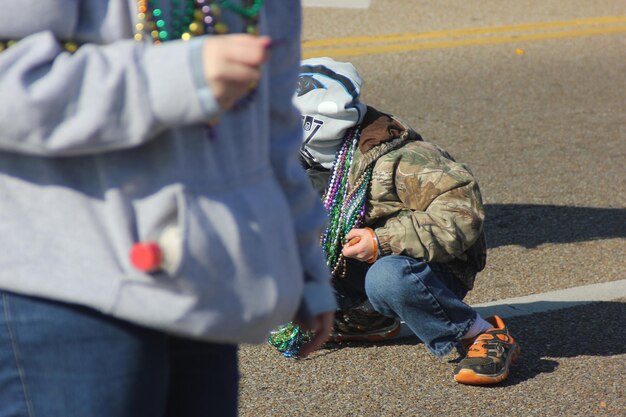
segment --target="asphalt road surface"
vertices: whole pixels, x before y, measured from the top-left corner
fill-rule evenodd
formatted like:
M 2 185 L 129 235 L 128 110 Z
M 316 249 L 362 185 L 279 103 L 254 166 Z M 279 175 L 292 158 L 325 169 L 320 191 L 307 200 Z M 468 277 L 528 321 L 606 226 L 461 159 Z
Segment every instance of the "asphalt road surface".
M 328 56 L 354 63 L 365 80 L 362 98 L 366 103 L 404 119 L 427 140 L 440 145 L 472 169 L 480 184 L 486 206 L 486 228 L 489 245 L 488 263 L 466 301 L 477 304 L 599 283 L 608 283 L 626 279 L 626 2 L 620 0 L 593 1 L 460 1 L 372 0 L 368 8 L 306 8 L 304 12 L 303 57 Z M 362 416 L 626 416 L 626 297 L 616 293 L 616 299 L 507 319 L 507 323 L 523 349 L 508 381 L 490 388 L 464 386 L 454 383 L 451 373 L 458 358 L 456 352 L 442 359 L 432 356 L 416 338 L 409 337 L 382 344 L 352 344 L 326 347 L 305 360 L 286 360 L 267 345 L 240 347 L 240 416 L 325 417 Z

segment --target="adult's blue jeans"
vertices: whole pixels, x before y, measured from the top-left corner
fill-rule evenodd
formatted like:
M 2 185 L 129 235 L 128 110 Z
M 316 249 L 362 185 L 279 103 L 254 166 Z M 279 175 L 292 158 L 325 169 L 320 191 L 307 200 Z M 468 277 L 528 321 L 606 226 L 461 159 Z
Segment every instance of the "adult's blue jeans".
M 462 301 L 468 290 L 444 264 L 429 263 L 410 257 L 393 255 L 380 258 L 369 268 L 360 270 L 352 263 L 348 265 L 348 272 L 353 267 L 347 278 L 357 281 L 360 274 L 365 276 L 364 287 L 367 297 L 374 308 L 382 314 L 400 318 L 435 356 L 444 356 L 454 348 L 476 319 L 477 314 L 473 308 Z
M 138 326 L 103 315 L 88 308 L 23 296 L 0 291 L 0 417 L 172 417 L 237 416 L 238 379 L 237 346 L 213 344 L 179 338 Z

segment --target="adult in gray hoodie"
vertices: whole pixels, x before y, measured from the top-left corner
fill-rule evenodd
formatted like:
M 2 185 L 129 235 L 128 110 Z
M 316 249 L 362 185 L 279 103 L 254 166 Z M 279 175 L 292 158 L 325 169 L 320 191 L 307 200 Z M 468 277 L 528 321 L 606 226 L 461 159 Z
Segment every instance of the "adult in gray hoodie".
M 0 415 L 124 416 L 199 415 L 210 408 L 219 415 L 236 414 L 237 375 L 236 344 L 262 342 L 271 328 L 295 317 L 319 336 L 301 351 L 304 356 L 320 345 L 330 330 L 335 303 L 325 262 L 318 243 L 327 216 L 296 159 L 301 138 L 300 117 L 291 100 L 299 71 L 301 12 L 299 2 L 263 1 L 50 0 L 33 3 L 11 0 L 3 2 L 0 25 L 0 309 Z M 260 35 L 197 36 L 225 32 L 259 31 Z

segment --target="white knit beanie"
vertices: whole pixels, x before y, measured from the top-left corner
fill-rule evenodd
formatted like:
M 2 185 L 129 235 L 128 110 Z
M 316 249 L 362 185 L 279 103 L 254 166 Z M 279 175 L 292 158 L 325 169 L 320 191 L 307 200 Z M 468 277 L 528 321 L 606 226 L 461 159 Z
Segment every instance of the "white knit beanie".
M 303 129 L 303 144 L 300 152 L 306 160 L 316 162 L 328 169 L 332 168 L 336 153 L 340 148 L 344 137 L 348 129 L 362 122 L 364 116 L 366 112 L 366 106 L 359 101 L 362 83 L 362 79 L 354 66 L 350 63 L 336 61 L 330 58 L 314 58 L 301 61 L 300 75 L 294 103 L 302 115 Z

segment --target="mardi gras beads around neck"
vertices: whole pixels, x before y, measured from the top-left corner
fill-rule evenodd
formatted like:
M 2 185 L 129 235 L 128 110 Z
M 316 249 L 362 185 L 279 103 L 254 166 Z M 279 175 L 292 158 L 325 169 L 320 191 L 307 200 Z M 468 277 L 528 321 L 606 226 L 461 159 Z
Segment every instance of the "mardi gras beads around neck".
M 263 6 L 264 0 L 250 0 L 247 7 L 234 3 L 230 0 L 216 1 L 211 2 L 207 0 L 170 0 L 171 9 L 166 14 L 166 9 L 161 5 L 159 0 L 137 0 L 137 22 L 135 26 L 135 40 L 143 40 L 147 32 L 155 44 L 174 39 L 188 40 L 192 37 L 207 34 L 226 34 L 229 30 L 227 24 L 221 20 L 222 9 L 228 9 L 243 17 L 245 21 L 246 32 L 254 35 L 258 34 L 258 17 Z
M 205 0 L 169 0 L 169 14 L 159 0 L 137 0 L 137 9 L 134 38 L 140 42 L 147 37 L 151 38 L 155 44 L 174 39 L 188 40 L 195 36 L 206 34 L 223 34 L 228 33 L 229 29 L 227 24 L 221 20 L 222 9 L 227 9 L 241 16 L 245 22 L 245 32 L 254 35 L 258 35 L 258 18 L 265 0 L 248 0 L 245 7 L 230 0 L 213 1 Z M 78 49 L 79 45 L 72 41 L 67 41 L 63 43 L 64 49 L 72 53 Z M 0 52 L 13 45 L 17 40 L 7 39 L 9 40 L 0 40 Z
M 329 216 L 328 226 L 321 240 L 321 244 L 327 259 L 327 264 L 331 270 L 333 276 L 345 276 L 345 260 L 341 252 L 345 241 L 345 237 L 351 229 L 362 225 L 365 215 L 366 199 L 373 168 L 372 164 L 363 172 L 351 189 L 348 179 L 353 168 L 352 164 L 354 153 L 358 146 L 360 135 L 360 129 L 355 128 L 347 133 L 342 146 L 337 153 L 326 193 L 322 199 Z
M 137 0 L 137 22 L 135 26 L 135 39 L 139 41 L 143 40 L 147 32 L 152 39 L 153 43 L 158 44 L 170 40 L 179 39 L 188 40 L 195 36 L 207 34 L 228 34 L 229 28 L 225 22 L 221 20 L 223 8 L 229 10 L 237 14 L 244 19 L 246 33 L 253 35 L 258 35 L 258 21 L 264 0 L 246 0 L 247 6 L 242 6 L 230 0 L 215 1 L 203 0 L 169 0 L 170 7 L 169 14 L 162 6 L 159 0 Z M 234 111 L 240 110 L 247 106 L 256 96 L 256 86 L 252 86 L 247 93 L 236 102 L 232 109 Z M 207 124 L 206 136 L 212 141 L 217 137 L 213 127 L 219 121 L 216 117 Z

